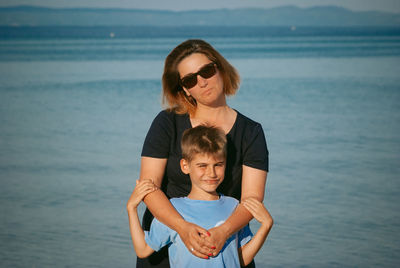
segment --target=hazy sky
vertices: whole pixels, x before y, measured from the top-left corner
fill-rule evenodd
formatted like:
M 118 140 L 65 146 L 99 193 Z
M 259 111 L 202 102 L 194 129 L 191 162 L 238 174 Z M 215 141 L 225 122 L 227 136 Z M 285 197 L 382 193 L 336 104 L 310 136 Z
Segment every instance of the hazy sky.
M 320 5 L 334 5 L 344 7 L 353 10 L 361 11 L 370 10 L 376 10 L 400 13 L 400 0 L 198 0 L 194 1 L 190 0 L 0 0 L 0 6 L 23 5 L 36 5 L 54 7 L 100 7 L 104 8 L 109 7 L 123 8 L 152 9 L 182 10 L 197 9 L 235 8 L 250 7 L 254 7 L 267 8 L 285 5 L 295 5 L 301 7 L 306 7 Z

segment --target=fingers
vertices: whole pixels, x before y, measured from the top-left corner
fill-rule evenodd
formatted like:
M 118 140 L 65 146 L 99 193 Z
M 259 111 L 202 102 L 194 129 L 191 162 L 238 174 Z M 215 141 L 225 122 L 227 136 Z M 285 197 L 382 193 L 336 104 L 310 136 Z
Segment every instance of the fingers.
M 202 238 L 199 236 L 195 239 L 193 239 L 190 248 L 190 250 L 192 254 L 198 257 L 207 259 L 208 258 L 213 255 L 212 254 L 211 249 L 201 245 L 204 241 L 204 238 Z
M 212 253 L 208 253 L 206 254 L 202 253 L 199 251 L 193 246 L 194 247 L 191 247 L 189 251 L 191 252 L 189 253 L 191 253 L 197 257 L 205 259 L 207 259 L 212 256 Z
M 212 248 L 213 250 L 213 256 L 217 256 L 224 245 L 227 239 L 228 239 L 227 234 L 220 226 L 217 227 L 211 228 L 209 231 L 211 235 L 210 237 L 206 238 L 206 240 L 211 242 L 213 246 Z
M 142 195 L 144 194 L 145 195 L 158 189 L 151 180 L 149 180 L 145 179 L 147 180 L 136 181 L 137 185 L 136 184 L 135 191 Z
M 268 222 L 272 221 L 272 218 L 268 211 L 261 202 L 254 198 L 248 198 L 243 201 L 242 204 L 253 216 L 255 218 L 260 222 Z
M 198 250 L 201 252 L 208 255 L 209 256 L 211 256 L 212 250 L 216 249 L 215 248 L 212 237 L 210 240 L 210 237 L 211 235 L 209 231 L 199 226 L 196 226 L 196 229 L 200 236 L 200 239 L 197 239 L 197 242 L 199 246 L 200 246 L 202 250 Z
M 156 186 L 153 181 L 152 179 L 143 179 L 139 180 L 136 180 L 137 187 L 139 185 L 152 185 L 156 187 Z
M 255 200 L 253 200 L 249 198 L 250 199 L 246 199 L 241 202 L 241 203 L 248 211 L 254 215 L 255 210 L 257 205 L 254 201 Z
M 216 248 L 215 244 L 216 244 L 213 238 L 211 237 L 202 235 L 201 237 L 202 239 L 200 243 L 201 243 L 202 247 L 207 249 L 209 252 L 210 250 L 210 252 L 215 250 Z
M 153 183 L 151 180 L 144 180 L 140 181 L 136 180 L 136 186 L 131 195 L 131 196 L 128 201 L 127 205 L 127 209 L 130 210 L 136 208 L 146 195 L 157 190 L 158 189 Z
M 263 206 L 262 203 L 257 200 L 253 198 L 247 198 L 249 199 L 245 199 L 242 203 L 252 214 L 255 213 L 260 206 Z
M 195 225 L 196 232 L 197 231 L 200 235 L 200 236 L 204 238 L 205 237 L 209 237 L 210 235 L 210 233 L 208 232 L 209 231 L 199 226 Z
M 195 232 L 191 234 L 192 246 L 194 250 L 193 254 L 197 256 L 201 256 L 205 258 L 207 258 L 212 255 L 211 248 L 212 247 L 211 243 L 205 240 L 205 237 L 207 237 L 210 235 L 208 231 L 200 226 L 194 225 Z
M 212 256 L 212 254 L 211 249 L 204 246 L 205 243 L 204 240 L 207 235 L 208 231 L 201 227 L 200 227 L 195 224 L 187 222 L 186 226 L 179 233 L 180 236 L 182 240 L 190 252 L 197 257 L 206 259 L 210 256 Z

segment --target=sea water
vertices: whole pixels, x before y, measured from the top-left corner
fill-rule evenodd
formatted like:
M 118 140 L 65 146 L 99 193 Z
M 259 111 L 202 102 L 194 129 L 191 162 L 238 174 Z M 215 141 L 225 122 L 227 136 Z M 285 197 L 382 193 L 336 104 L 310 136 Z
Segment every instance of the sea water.
M 264 203 L 276 222 L 265 244 L 255 259 L 257 267 L 395 267 L 400 264 L 400 180 L 400 35 L 350 34 L 340 35 L 340 29 L 333 34 L 238 36 L 234 33 L 217 36 L 202 36 L 223 54 L 240 71 L 242 82 L 237 95 L 227 100 L 232 107 L 263 125 L 271 157 Z M 136 257 L 131 242 L 125 206 L 139 174 L 141 145 L 152 120 L 161 109 L 161 78 L 164 58 L 171 49 L 189 36 L 174 36 L 158 38 L 42 38 L 4 38 L 0 40 L 0 267 L 134 267 Z M 255 232 L 259 225 L 253 220 L 250 226 Z

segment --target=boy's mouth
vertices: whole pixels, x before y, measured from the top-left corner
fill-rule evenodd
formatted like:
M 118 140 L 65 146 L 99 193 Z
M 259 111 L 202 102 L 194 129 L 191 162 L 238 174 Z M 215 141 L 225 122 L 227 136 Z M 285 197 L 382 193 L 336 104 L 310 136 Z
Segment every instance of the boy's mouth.
M 215 184 L 219 183 L 220 180 L 218 179 L 213 179 L 209 180 L 204 180 L 205 183 L 210 184 Z

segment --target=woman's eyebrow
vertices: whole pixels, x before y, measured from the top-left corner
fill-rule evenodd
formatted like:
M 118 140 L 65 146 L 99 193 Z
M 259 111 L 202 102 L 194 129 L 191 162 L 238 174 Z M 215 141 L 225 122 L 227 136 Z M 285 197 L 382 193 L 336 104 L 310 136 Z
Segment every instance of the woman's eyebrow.
M 208 65 L 212 63 L 212 62 L 205 64 L 200 67 L 196 72 L 190 73 L 187 74 L 182 77 L 182 79 L 186 77 L 197 73 L 203 68 Z

